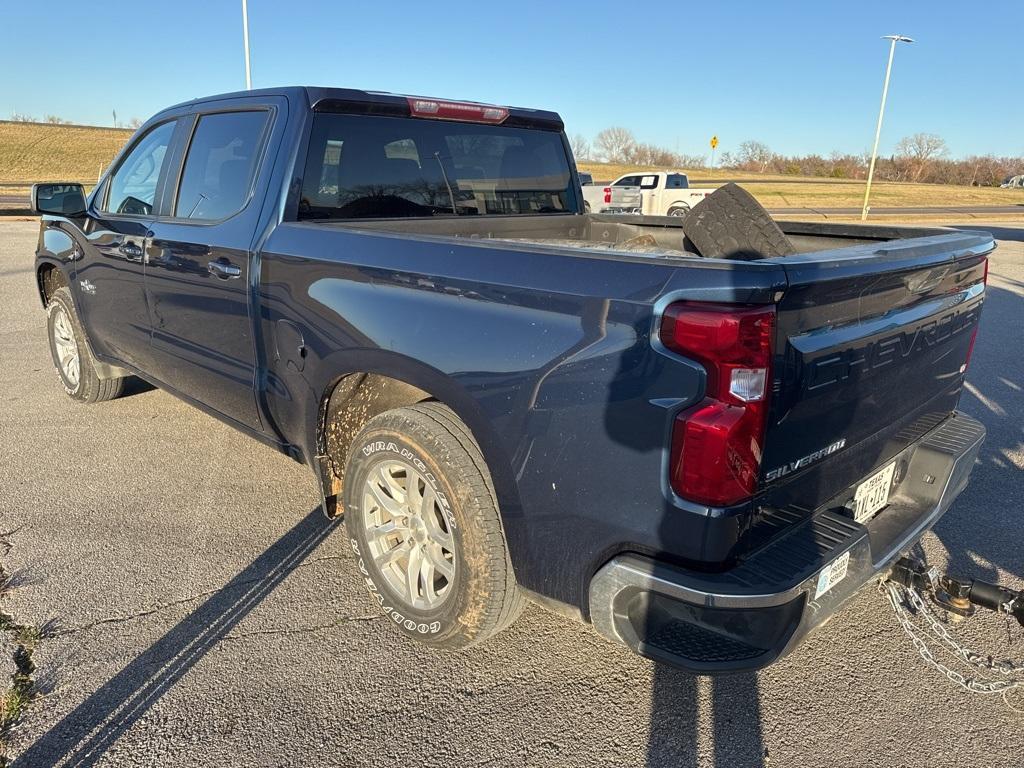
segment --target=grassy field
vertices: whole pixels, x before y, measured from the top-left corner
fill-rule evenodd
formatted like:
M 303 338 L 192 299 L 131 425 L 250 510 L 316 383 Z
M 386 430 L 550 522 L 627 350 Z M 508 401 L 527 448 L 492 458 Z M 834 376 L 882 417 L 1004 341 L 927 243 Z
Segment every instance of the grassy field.
M 34 181 L 94 181 L 132 134 L 131 130 L 93 127 L 22 123 L 0 121 L 0 184 L 24 182 L 24 187 L 0 187 L 0 194 L 12 195 L 27 194 L 29 184 Z M 779 175 L 738 174 L 737 178 L 757 180 L 746 186 L 764 206 L 771 208 L 797 207 L 804 208 L 861 206 L 864 182 L 835 179 L 810 179 Z M 872 206 L 1024 205 L 1024 190 L 920 184 L 876 183 L 872 191 Z M 611 180 L 627 172 L 641 170 L 633 166 L 580 162 L 580 169 L 592 173 L 597 180 Z M 695 186 L 700 186 L 701 179 L 726 179 L 731 173 L 720 169 L 695 169 L 688 172 Z
M 132 130 L 10 122 L 0 120 L 0 183 L 46 181 L 94 181 L 132 134 Z
M 839 179 L 801 177 L 767 174 L 739 174 L 718 169 L 697 169 L 687 172 L 693 186 L 701 187 L 701 179 L 723 179 L 735 174 L 739 179 L 757 180 L 746 187 L 764 206 L 771 208 L 797 207 L 804 208 L 861 206 L 863 201 L 864 182 Z M 925 206 L 1024 205 L 1024 190 L 927 184 L 876 182 L 872 185 L 871 207 L 896 206 Z M 628 172 L 640 170 L 633 166 L 580 162 L 579 169 L 592 173 L 595 180 L 612 180 Z

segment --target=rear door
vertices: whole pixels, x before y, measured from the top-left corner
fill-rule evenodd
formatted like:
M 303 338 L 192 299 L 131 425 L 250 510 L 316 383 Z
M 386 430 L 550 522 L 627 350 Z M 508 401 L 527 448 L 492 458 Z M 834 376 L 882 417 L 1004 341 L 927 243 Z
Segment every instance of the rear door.
M 158 123 L 136 137 L 112 173 L 101 184 L 93 196 L 84 223 L 81 256 L 75 269 L 80 305 L 91 340 L 98 354 L 146 370 L 149 360 L 149 322 L 143 284 L 143 259 L 158 193 L 165 184 L 177 121 L 171 119 Z
M 166 203 L 166 215 L 155 220 L 145 268 L 145 282 L 152 327 L 152 348 L 157 361 L 154 375 L 169 386 L 251 429 L 262 428 L 255 392 L 257 362 L 251 316 L 252 284 L 258 275 L 253 266 L 253 244 L 263 200 L 254 196 L 259 172 L 273 160 L 268 151 L 270 132 L 286 106 L 284 100 L 241 99 L 204 105 L 204 111 L 190 117 L 190 134 L 180 171 Z
M 790 285 L 778 307 L 774 381 L 762 468 L 767 484 L 788 483 L 787 503 L 811 509 L 847 488 L 946 419 L 957 405 L 985 294 L 985 255 L 994 247 L 990 236 L 977 233 L 960 233 L 840 249 L 829 253 L 787 257 L 783 262 Z

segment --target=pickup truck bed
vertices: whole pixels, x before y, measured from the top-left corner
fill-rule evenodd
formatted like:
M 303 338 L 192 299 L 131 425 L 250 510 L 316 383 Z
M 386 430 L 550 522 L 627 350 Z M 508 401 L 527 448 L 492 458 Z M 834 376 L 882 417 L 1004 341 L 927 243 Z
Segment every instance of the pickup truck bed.
M 982 305 L 990 237 L 985 233 L 784 222 L 793 254 L 754 260 L 708 259 L 686 249 L 680 217 L 585 215 L 557 115 L 328 89 L 285 89 L 217 97 L 171 108 L 147 123 L 81 211 L 44 212 L 37 258 L 41 298 L 50 312 L 54 361 L 71 396 L 103 400 L 86 383 L 137 374 L 312 467 L 327 512 L 345 514 L 352 548 L 371 595 L 404 632 L 436 646 L 458 647 L 483 639 L 514 619 L 517 594 L 595 625 L 601 633 L 650 656 L 702 673 L 757 668 L 775 659 L 920 537 L 961 491 L 984 432 L 956 409 Z M 231 110 L 269 110 L 244 207 L 223 219 L 191 221 L 166 186 L 132 195 L 132 215 L 109 212 L 121 163 L 165 120 L 202 121 Z M 78 331 L 83 382 L 71 385 L 57 321 L 64 315 Z M 224 203 L 224 185 L 242 166 L 224 169 L 221 186 L 196 195 L 196 211 Z M 407 509 L 430 496 L 440 513 L 423 529 Z M 187 168 L 189 131 L 183 131 L 165 155 Z

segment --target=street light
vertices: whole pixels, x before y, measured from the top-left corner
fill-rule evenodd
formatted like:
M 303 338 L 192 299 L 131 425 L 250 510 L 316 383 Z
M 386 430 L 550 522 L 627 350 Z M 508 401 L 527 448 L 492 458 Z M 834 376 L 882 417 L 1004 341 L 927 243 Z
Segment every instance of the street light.
M 869 208 L 869 198 L 876 160 L 888 89 L 895 48 L 898 42 L 914 43 L 913 39 L 900 35 L 888 35 L 882 37 L 891 41 L 883 89 L 874 145 L 870 161 L 861 219 L 863 221 L 867 219 Z
M 251 91 L 251 75 L 250 66 L 249 43 L 249 34 L 247 8 L 247 0 L 242 0 L 243 35 L 244 47 L 245 68 L 246 80 L 246 89 Z

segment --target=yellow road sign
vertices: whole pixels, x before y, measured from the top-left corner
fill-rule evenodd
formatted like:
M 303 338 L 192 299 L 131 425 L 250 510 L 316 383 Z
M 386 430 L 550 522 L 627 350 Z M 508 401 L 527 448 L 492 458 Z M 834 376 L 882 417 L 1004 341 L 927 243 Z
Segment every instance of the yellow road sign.
M 717 135 L 716 135 L 712 137 L 710 141 L 710 145 L 712 149 L 716 149 L 718 145 L 718 140 Z

